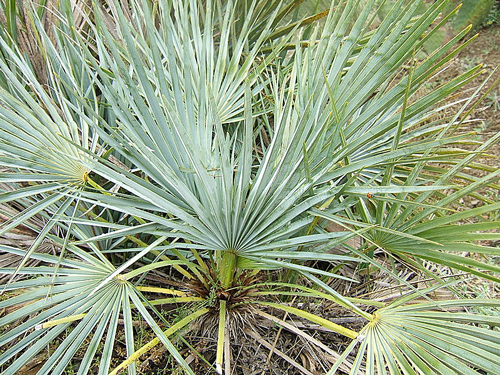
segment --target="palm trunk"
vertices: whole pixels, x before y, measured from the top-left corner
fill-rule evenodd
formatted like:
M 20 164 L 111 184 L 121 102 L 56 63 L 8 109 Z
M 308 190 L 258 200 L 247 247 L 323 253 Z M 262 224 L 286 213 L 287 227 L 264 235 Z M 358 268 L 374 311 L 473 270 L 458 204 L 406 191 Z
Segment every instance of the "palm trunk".
M 219 280 L 223 289 L 226 289 L 232 286 L 236 269 L 237 259 L 237 255 L 235 251 L 231 249 L 228 250 L 220 251 L 219 250 L 217 255 L 218 265 L 218 272 Z

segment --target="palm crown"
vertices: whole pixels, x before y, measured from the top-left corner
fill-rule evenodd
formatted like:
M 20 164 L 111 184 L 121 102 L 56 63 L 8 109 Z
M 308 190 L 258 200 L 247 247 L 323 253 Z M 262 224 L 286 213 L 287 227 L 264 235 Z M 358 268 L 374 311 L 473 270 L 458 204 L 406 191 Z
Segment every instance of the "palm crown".
M 452 117 L 435 117 L 447 105 L 440 102 L 482 72 L 478 66 L 423 96 L 416 95 L 425 82 L 444 67 L 460 49 L 451 49 L 466 31 L 418 63 L 414 56 L 447 18 L 433 24 L 447 3 L 437 0 L 422 16 L 414 17 L 420 2 L 399 1 L 375 29 L 373 23 L 377 0 L 335 2 L 328 12 L 295 21 L 291 15 L 298 3 L 230 1 L 169 1 L 156 3 L 134 0 L 126 5 L 113 3 L 107 8 L 96 3 L 90 17 L 76 18 L 68 2 L 62 2 L 55 35 L 47 35 L 36 12 L 31 12 L 47 67 L 47 85 L 39 81 L 28 61 L 6 35 L 1 42 L 4 58 L 0 63 L 4 74 L 0 96 L 0 161 L 6 172 L 0 177 L 5 186 L 1 201 L 18 209 L 1 228 L 4 235 L 21 224 L 31 227 L 39 233 L 29 248 L 2 245 L 2 251 L 22 257 L 18 267 L 1 271 L 14 276 L 33 275 L 37 278 L 11 279 L 4 290 L 27 290 L 0 302 L 1 308 L 31 302 L 0 319 L 3 325 L 33 316 L 2 335 L 0 343 L 13 345 L 0 355 L 6 374 L 13 374 L 72 324 L 73 330 L 44 363 L 38 374 L 61 374 L 77 351 L 89 341 L 78 374 L 91 372 L 100 341 L 104 342 L 98 374 L 109 373 L 119 322 L 123 325 L 127 358 L 112 374 L 126 367 L 131 374 L 136 373 L 134 359 L 161 341 L 187 373 L 193 372 L 168 337 L 204 316 L 214 315 L 218 323 L 216 372 L 229 371 L 228 320 L 250 306 L 262 317 L 266 308 L 282 309 L 354 340 L 328 372 L 375 373 L 476 374 L 474 366 L 496 373 L 500 360 L 497 332 L 475 326 L 473 338 L 468 323 L 487 323 L 483 315 L 450 313 L 445 310 L 455 305 L 496 306 L 498 301 L 433 301 L 412 305 L 406 304 L 434 290 L 416 290 L 389 269 L 374 252 L 426 272 L 425 260 L 497 281 L 498 266 L 457 255 L 457 251 L 493 255 L 498 250 L 473 243 L 476 239 L 497 238 L 497 233 L 479 233 L 499 227 L 498 221 L 463 222 L 496 211 L 500 205 L 480 195 L 484 206 L 463 212 L 458 205 L 462 197 L 492 186 L 498 171 L 478 178 L 465 174 L 464 168 L 483 168 L 473 162 L 477 154 L 457 148 L 467 135 L 451 135 L 468 113 L 474 97 L 461 104 Z M 330 286 L 331 279 L 351 280 L 339 270 L 346 264 L 360 263 L 383 270 L 410 289 L 410 294 L 390 305 L 350 298 Z M 332 301 L 355 312 L 368 322 L 360 333 L 286 303 L 286 295 L 295 290 L 305 297 Z M 134 342 L 133 310 L 146 321 L 158 338 L 140 349 Z M 166 321 L 154 306 L 165 303 L 188 304 L 190 313 L 174 323 Z M 157 270 L 186 281 L 184 289 L 152 287 L 148 277 Z M 289 279 L 277 284 L 272 278 L 253 286 L 264 271 L 287 269 Z M 59 248 L 57 256 L 38 252 L 40 244 L 49 241 Z M 34 228 L 31 220 L 39 216 L 46 220 L 42 228 Z M 271 287 L 281 300 L 265 299 Z M 147 293 L 167 294 L 168 299 L 155 299 Z M 44 262 L 40 266 L 29 267 L 30 258 Z M 357 357 L 347 358 L 359 343 Z M 360 238 L 360 246 L 352 246 L 352 237 Z M 488 318 L 487 324 L 498 325 L 500 321 Z M 476 151 L 486 150 L 496 137 Z

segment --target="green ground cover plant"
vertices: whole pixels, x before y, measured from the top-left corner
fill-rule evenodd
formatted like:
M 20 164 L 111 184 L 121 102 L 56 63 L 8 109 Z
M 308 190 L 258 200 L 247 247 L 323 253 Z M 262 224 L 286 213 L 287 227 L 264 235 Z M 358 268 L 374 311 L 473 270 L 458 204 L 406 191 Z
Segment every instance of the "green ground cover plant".
M 375 28 L 378 1 L 333 1 L 330 8 L 305 18 L 297 17 L 301 1 L 135 1 L 79 4 L 63 1 L 55 8 L 33 3 L 21 9 L 13 2 L 4 3 L 5 25 L 0 38 L 0 129 L 1 235 L 12 243 L 1 242 L 0 251 L 18 259 L 17 265 L 0 269 L 5 276 L 0 326 L 10 326 L 0 336 L 2 374 L 17 374 L 27 363 L 52 345 L 37 374 L 63 374 L 69 366 L 76 374 L 138 374 L 136 360 L 159 344 L 165 346 L 181 372 L 195 374 L 178 347 L 191 345 L 183 335 L 201 321 L 210 322 L 217 344 L 213 361 L 202 358 L 210 372 L 231 374 L 231 338 L 254 324 L 256 316 L 287 328 L 335 357 L 326 374 L 500 374 L 500 317 L 480 311 L 500 307 L 500 299 L 432 299 L 434 290 L 455 285 L 470 274 L 496 284 L 500 267 L 489 259 L 500 251 L 484 242 L 499 240 L 498 202 L 490 198 L 500 172 L 477 162 L 500 135 L 480 145 L 459 129 L 479 101 L 478 90 L 467 99 L 453 103 L 443 101 L 483 72 L 479 65 L 421 95 L 419 90 L 460 52 L 468 28 L 418 62 L 414 57 L 457 10 L 438 19 L 449 2 L 438 0 L 421 13 L 420 2 L 398 1 Z M 332 281 L 353 282 L 346 267 L 362 272 L 384 272 L 405 291 L 391 303 L 353 297 L 332 287 Z M 363 328 L 357 331 L 290 302 L 292 295 L 306 301 L 331 301 L 363 319 Z M 340 354 L 277 316 L 282 311 L 342 336 L 349 342 Z M 19 32 L 15 18 L 22 14 L 37 44 L 44 69 L 36 69 L 33 57 L 23 51 L 15 37 Z M 415 270 L 434 280 L 434 286 L 417 288 L 398 275 L 398 266 Z M 137 322 L 145 322 L 155 338 L 143 345 L 137 345 Z M 16 244 L 11 234 L 23 227 L 35 234 L 29 245 Z M 460 272 L 456 277 L 440 280 L 430 264 Z M 115 365 L 116 338 L 122 334 L 127 355 Z M 483 203 L 469 210 L 464 202 L 471 196 Z M 158 306 L 175 305 L 176 314 L 164 315 Z M 76 370 L 72 359 L 83 352 Z M 155 283 L 160 276 L 171 286 Z M 50 16 L 53 22 L 48 28 L 44 20 Z

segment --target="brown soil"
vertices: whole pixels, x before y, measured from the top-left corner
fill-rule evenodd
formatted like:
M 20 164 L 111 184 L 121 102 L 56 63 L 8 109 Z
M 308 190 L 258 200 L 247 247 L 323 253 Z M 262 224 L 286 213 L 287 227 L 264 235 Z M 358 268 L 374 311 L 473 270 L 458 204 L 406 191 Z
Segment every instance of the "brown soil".
M 488 81 L 481 91 L 481 96 L 489 90 L 483 100 L 472 114 L 471 117 L 478 120 L 470 125 L 468 130 L 472 130 L 478 132 L 478 140 L 483 141 L 487 140 L 500 131 L 500 85 L 494 81 L 500 79 L 500 25 L 496 25 L 479 31 L 476 39 L 462 50 L 450 67 L 448 74 L 451 76 L 455 76 L 464 72 L 476 65 L 482 64 L 485 71 L 485 73 L 468 84 L 463 91 L 464 95 L 471 94 L 488 78 Z M 497 142 L 490 151 L 495 157 L 482 160 L 487 164 L 500 168 L 500 142 Z

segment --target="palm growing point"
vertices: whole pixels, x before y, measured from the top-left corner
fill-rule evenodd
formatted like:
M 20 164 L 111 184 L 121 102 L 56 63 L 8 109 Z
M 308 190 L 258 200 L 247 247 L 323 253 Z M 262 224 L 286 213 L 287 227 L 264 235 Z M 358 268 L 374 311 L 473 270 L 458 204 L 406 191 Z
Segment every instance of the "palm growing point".
M 447 1 L 437 1 L 416 18 L 420 2 L 399 1 L 375 28 L 376 0 L 332 2 L 330 9 L 306 18 L 296 18 L 300 2 L 246 1 L 167 1 L 158 3 L 136 0 L 126 3 L 92 4 L 92 9 L 76 9 L 63 0 L 54 31 L 48 34 L 34 6 L 31 14 L 47 70 L 47 84 L 41 82 L 9 33 L 2 33 L 0 129 L 1 199 L 7 218 L 0 231 L 5 236 L 20 226 L 31 228 L 38 234 L 30 246 L 0 245 L 3 252 L 19 258 L 18 266 L 0 270 L 9 277 L 0 306 L 12 311 L 0 318 L 0 324 L 15 326 L 2 332 L 0 362 L 4 374 L 15 374 L 48 346 L 52 346 L 37 374 L 61 374 L 78 359 L 78 374 L 140 373 L 135 361 L 161 343 L 184 372 L 195 373 L 180 346 L 196 351 L 185 337 L 203 323 L 215 327 L 206 332 L 217 343 L 210 358 L 198 354 L 208 367 L 220 374 L 233 373 L 231 339 L 242 329 L 261 340 L 252 328 L 257 320 L 273 322 L 303 338 L 332 358 L 324 374 L 478 374 L 479 369 L 500 374 L 499 331 L 473 325 L 499 326 L 500 320 L 481 314 L 481 307 L 498 307 L 497 300 L 433 300 L 430 293 L 447 284 L 431 273 L 430 263 L 497 282 L 500 268 L 487 260 L 499 250 L 476 241 L 498 238 L 499 222 L 483 219 L 500 208 L 484 192 L 497 187 L 498 170 L 475 177 L 466 171 L 486 169 L 474 160 L 498 139 L 498 135 L 472 152 L 460 147 L 469 135 L 455 132 L 476 102 L 477 95 L 453 105 L 453 115 L 437 116 L 450 107 L 442 101 L 482 73 L 477 66 L 421 97 L 419 89 L 464 47 L 454 47 L 467 30 L 419 62 L 414 56 L 450 16 L 440 17 Z M 356 282 L 354 275 L 371 269 L 388 275 L 406 292 L 389 304 L 349 295 L 335 284 Z M 313 304 L 330 302 L 358 316 L 364 328 L 344 326 L 289 300 L 290 295 Z M 341 354 L 279 317 L 285 313 L 345 337 L 345 349 Z M 434 279 L 436 285 L 420 291 L 394 271 L 398 267 L 410 268 Z M 145 322 L 155 337 L 144 345 L 137 341 L 139 320 Z M 472 194 L 484 202 L 481 207 L 464 211 L 460 200 Z M 38 251 L 43 242 L 58 248 L 54 255 Z M 116 355 L 117 337 L 123 337 L 125 357 Z M 300 373 L 312 373 L 292 359 L 287 359 Z M 41 229 L 32 225 L 35 217 L 44 220 Z M 179 313 L 164 315 L 162 304 Z M 483 255 L 484 259 L 460 256 L 464 253 Z M 456 313 L 449 308 L 477 308 Z

